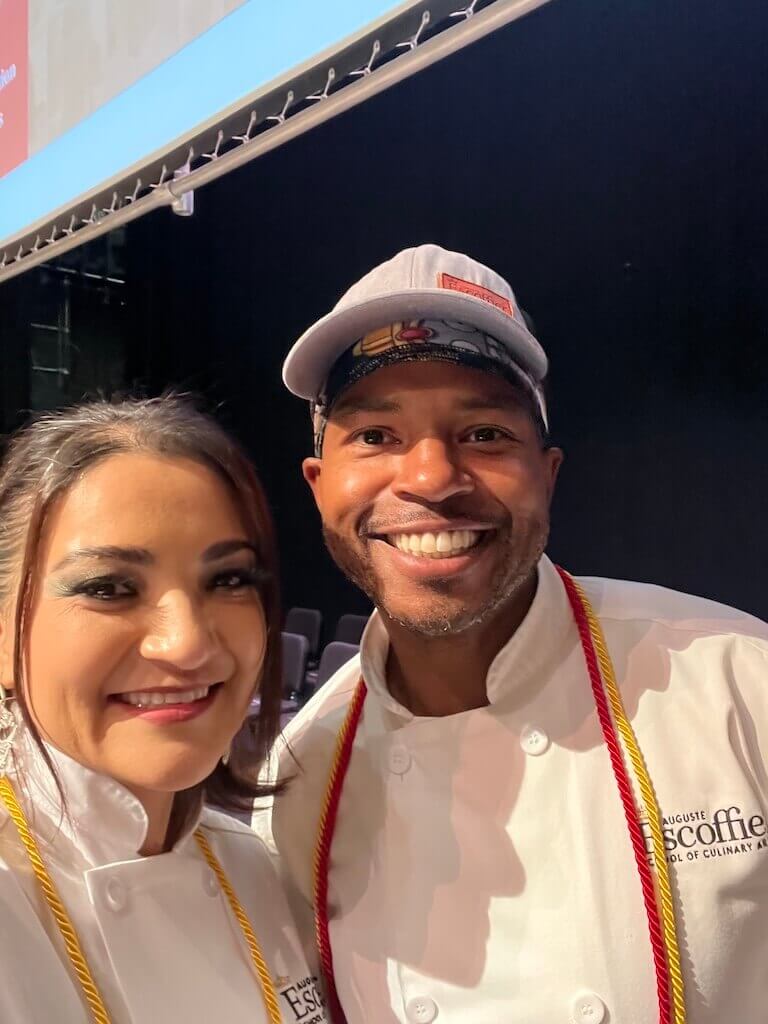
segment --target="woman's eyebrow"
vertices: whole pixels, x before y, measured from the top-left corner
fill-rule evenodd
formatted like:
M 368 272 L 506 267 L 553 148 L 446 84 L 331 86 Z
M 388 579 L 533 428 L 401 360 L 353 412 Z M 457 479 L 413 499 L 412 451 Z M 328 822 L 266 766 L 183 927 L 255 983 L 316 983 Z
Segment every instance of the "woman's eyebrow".
M 256 546 L 252 543 L 243 539 L 230 539 L 218 542 L 206 549 L 202 556 L 203 562 L 212 562 L 234 553 L 244 550 L 250 551 L 252 554 L 259 555 Z
M 81 548 L 66 554 L 54 567 L 52 571 L 56 572 L 80 561 L 106 560 L 119 561 L 137 565 L 149 565 L 155 563 L 155 556 L 145 548 L 107 545 L 103 546 Z M 229 539 L 215 543 L 205 550 L 202 556 L 203 562 L 212 562 L 245 549 L 258 555 L 255 545 L 245 539 Z
M 109 546 L 85 547 L 70 552 L 55 565 L 52 571 L 56 572 L 76 562 L 88 560 L 105 560 L 122 561 L 139 565 L 147 565 L 154 562 L 154 556 L 146 549 L 134 547 Z

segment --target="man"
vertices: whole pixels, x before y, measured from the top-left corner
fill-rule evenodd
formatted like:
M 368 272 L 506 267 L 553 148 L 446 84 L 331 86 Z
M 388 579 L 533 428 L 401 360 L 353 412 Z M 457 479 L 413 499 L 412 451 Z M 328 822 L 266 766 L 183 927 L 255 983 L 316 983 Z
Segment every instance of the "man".
M 547 559 L 548 511 L 562 454 L 550 445 L 543 389 L 547 361 L 505 280 L 470 258 L 429 245 L 402 252 L 364 277 L 290 351 L 283 374 L 289 390 L 312 402 L 316 453 L 303 464 L 332 557 L 377 606 L 362 641 L 361 658 L 344 666 L 291 723 L 279 767 L 292 781 L 272 812 L 272 830 L 308 941 L 317 940 L 333 1019 L 351 1024 L 514 1024 L 759 1023 L 768 1007 L 768 775 L 768 627 L 724 606 L 648 585 L 593 578 L 575 582 Z

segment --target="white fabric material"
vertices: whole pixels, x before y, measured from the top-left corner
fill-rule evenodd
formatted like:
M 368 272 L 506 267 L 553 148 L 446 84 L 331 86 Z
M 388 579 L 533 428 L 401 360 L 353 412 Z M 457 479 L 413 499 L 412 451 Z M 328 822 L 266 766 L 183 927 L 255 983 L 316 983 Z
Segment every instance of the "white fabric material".
M 482 330 L 507 347 L 513 359 L 539 384 L 546 375 L 548 363 L 542 347 L 528 329 L 510 285 L 493 270 L 463 254 L 452 252 L 431 243 L 404 250 L 372 270 L 346 292 L 332 310 L 304 332 L 291 349 L 284 363 L 283 378 L 286 387 L 297 396 L 313 400 L 319 398 L 331 367 L 342 353 L 368 332 L 397 321 L 423 318 L 464 322 Z M 448 275 L 458 287 L 441 284 L 444 275 Z
M 443 718 L 414 718 L 391 697 L 384 681 L 387 635 L 374 615 L 362 640 L 362 667 L 369 691 L 341 801 L 330 872 L 330 930 L 338 988 L 349 1024 L 389 1024 L 436 1019 L 439 1024 L 551 1024 L 603 1020 L 612 1024 L 654 1024 L 659 1015 L 646 915 L 625 819 L 597 718 L 578 635 L 561 581 L 546 557 L 540 563 L 537 595 L 521 627 L 494 660 L 487 678 L 489 707 Z M 583 579 L 583 584 L 601 621 L 626 705 L 661 805 L 676 900 L 690 1024 L 761 1024 L 768 1005 L 768 776 L 768 626 L 733 609 L 653 586 L 601 579 Z M 285 796 L 277 799 L 271 824 L 307 942 L 311 946 L 311 866 L 318 814 L 335 738 L 361 669 L 357 661 L 342 668 L 290 724 L 286 736 L 302 770 Z M 254 826 L 268 835 L 271 821 L 267 811 L 255 814 Z M 282 751 L 282 771 L 295 773 L 295 762 Z
M 51 750 L 68 802 L 69 816 L 62 818 L 56 790 L 46 766 L 26 736 L 19 745 L 19 773 L 8 772 L 40 845 L 41 853 L 78 934 L 93 975 L 114 1024 L 156 1024 L 160 1022 L 251 1024 L 268 1019 L 247 946 L 212 870 L 207 865 L 190 830 L 169 853 L 151 857 L 138 856 L 148 825 L 142 805 L 122 786 Z M 4 806 L 0 804 L 0 1021 L 7 1024 L 86 1024 L 91 1020 L 55 923 L 44 900 L 15 827 Z M 199 821 L 250 919 L 277 985 L 284 1024 L 325 1022 L 269 852 L 250 829 L 224 815 L 205 808 Z

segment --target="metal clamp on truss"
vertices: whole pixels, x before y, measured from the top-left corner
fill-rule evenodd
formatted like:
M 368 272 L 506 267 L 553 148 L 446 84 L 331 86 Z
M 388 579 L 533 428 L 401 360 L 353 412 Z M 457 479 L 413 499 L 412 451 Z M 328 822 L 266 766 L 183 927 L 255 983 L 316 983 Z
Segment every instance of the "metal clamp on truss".
M 352 77 L 366 77 L 372 73 L 374 65 L 381 53 L 381 46 L 380 42 L 377 38 L 372 45 L 370 55 L 366 63 L 360 67 L 352 70 L 349 74 Z M 397 44 L 398 48 L 402 44 Z

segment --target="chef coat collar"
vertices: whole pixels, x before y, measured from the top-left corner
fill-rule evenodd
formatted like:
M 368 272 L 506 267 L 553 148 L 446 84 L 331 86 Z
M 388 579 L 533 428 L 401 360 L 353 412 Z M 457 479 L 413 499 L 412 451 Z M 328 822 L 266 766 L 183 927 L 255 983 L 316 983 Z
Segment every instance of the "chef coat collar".
M 490 705 L 517 694 L 527 694 L 532 680 L 544 678 L 548 667 L 560 660 L 562 640 L 570 635 L 574 625 L 563 585 L 552 562 L 544 554 L 537 565 L 537 589 L 531 605 L 521 624 L 491 663 L 486 680 L 487 694 Z M 390 695 L 386 680 L 386 665 L 389 649 L 389 638 L 379 612 L 374 612 L 366 627 L 361 642 L 361 668 L 368 690 L 385 707 L 401 719 L 410 720 L 416 717 Z
M 50 771 L 27 729 L 22 726 L 19 730 L 14 747 L 15 770 L 7 772 L 12 776 L 34 831 L 45 843 L 57 844 L 67 839 L 79 850 L 89 867 L 136 859 L 145 841 L 149 824 L 148 817 L 142 803 L 124 786 L 111 778 L 86 767 L 46 742 L 45 747 L 52 760 L 66 797 L 66 811 L 62 810 L 61 799 Z M 202 797 L 197 813 L 174 846 L 177 851 L 187 844 L 200 819 L 202 808 Z

